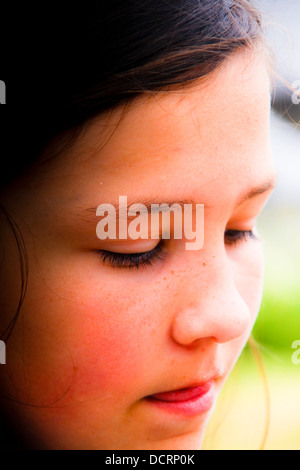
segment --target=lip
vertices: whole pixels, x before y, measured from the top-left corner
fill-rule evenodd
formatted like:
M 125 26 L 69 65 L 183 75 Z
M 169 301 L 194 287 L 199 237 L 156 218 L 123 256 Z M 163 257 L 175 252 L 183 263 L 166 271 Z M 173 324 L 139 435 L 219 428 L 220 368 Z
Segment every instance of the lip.
M 146 397 L 146 399 L 150 404 L 168 412 L 180 414 L 187 416 L 192 416 L 204 414 L 211 409 L 215 400 L 215 391 L 214 380 L 211 381 L 182 389 L 169 391 L 155 394 Z

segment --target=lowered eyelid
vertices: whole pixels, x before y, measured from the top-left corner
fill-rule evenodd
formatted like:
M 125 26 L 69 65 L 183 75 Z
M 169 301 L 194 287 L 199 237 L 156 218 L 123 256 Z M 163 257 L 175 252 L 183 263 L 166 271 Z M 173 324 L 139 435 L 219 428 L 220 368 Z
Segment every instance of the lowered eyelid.
M 153 250 L 160 242 L 160 240 L 154 240 L 148 239 L 150 240 L 140 240 L 124 243 L 116 241 L 116 242 L 103 243 L 103 246 L 100 248 L 104 251 L 107 251 L 112 253 L 121 254 L 137 254 L 147 252 Z

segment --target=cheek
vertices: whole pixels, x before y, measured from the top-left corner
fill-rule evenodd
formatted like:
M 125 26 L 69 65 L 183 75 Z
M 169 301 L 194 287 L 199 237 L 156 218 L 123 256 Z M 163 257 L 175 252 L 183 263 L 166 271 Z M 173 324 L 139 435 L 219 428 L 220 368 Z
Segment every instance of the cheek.
M 68 392 L 61 403 L 70 403 L 84 398 L 94 399 L 132 402 L 144 394 L 149 370 L 153 358 L 158 355 L 156 350 L 158 325 L 152 319 L 151 313 L 154 308 L 152 296 L 138 299 L 136 293 L 127 292 L 126 296 L 122 296 L 110 286 L 110 291 L 104 287 L 95 289 L 83 284 L 75 286 L 65 283 L 64 288 L 55 288 L 47 289 L 39 283 L 28 292 L 24 303 L 23 314 L 25 329 L 18 327 L 14 334 L 14 344 L 18 350 L 25 330 L 26 342 L 24 350 L 18 354 L 15 361 L 14 373 L 21 394 L 27 393 L 30 382 L 31 401 L 51 403 Z M 23 360 L 26 365 L 27 383 L 23 377 Z M 160 308 L 156 302 L 155 311 Z
M 84 307 L 75 309 L 76 318 L 71 327 L 65 334 L 66 341 L 72 345 L 74 362 L 78 365 L 78 379 L 77 394 L 93 393 L 98 394 L 100 389 L 103 395 L 110 395 L 113 390 L 115 397 L 127 395 L 129 399 L 133 392 L 133 383 L 139 390 L 139 381 L 144 382 L 145 364 L 149 355 L 151 339 L 151 328 L 147 326 L 146 318 L 148 314 L 147 310 L 149 306 L 144 304 L 138 312 L 134 303 L 124 299 L 117 300 L 109 297 L 105 299 L 100 297 L 97 301 L 86 298 Z

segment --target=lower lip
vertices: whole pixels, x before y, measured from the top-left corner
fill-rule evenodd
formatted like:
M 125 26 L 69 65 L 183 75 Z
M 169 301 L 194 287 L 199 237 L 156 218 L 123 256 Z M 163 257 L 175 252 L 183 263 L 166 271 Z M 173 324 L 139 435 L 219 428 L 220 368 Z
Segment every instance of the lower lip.
M 175 413 L 187 416 L 201 415 L 209 411 L 213 405 L 215 396 L 214 383 L 213 381 L 206 384 L 196 387 L 170 392 L 163 393 L 149 396 L 146 399 L 150 404 L 171 413 Z

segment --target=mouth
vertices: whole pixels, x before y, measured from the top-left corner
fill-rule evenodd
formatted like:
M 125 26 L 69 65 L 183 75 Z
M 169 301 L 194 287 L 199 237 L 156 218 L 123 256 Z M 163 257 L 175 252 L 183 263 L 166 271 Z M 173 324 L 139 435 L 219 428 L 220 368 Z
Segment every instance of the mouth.
M 191 387 L 154 394 L 146 397 L 146 400 L 153 406 L 155 406 L 165 411 L 173 413 L 182 414 L 186 416 L 192 416 L 204 414 L 211 409 L 215 400 L 215 389 L 214 382 L 212 379 L 211 381 Z

